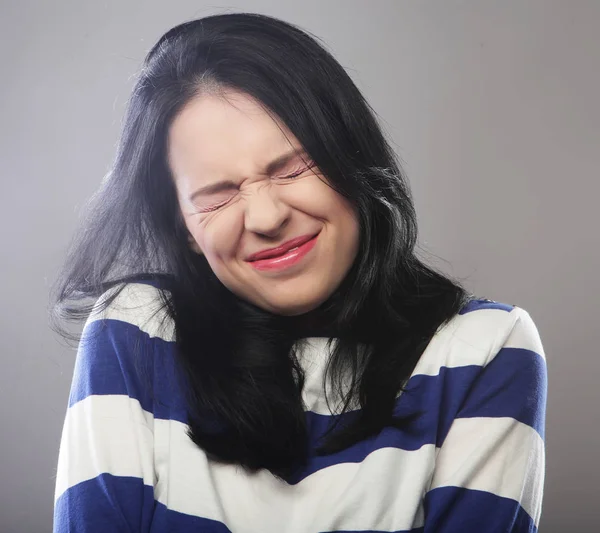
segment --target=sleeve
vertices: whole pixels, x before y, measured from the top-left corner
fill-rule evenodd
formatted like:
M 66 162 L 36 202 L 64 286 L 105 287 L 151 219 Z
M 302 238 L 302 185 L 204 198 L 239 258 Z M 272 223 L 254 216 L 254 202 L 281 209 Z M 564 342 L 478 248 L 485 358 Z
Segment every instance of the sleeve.
M 150 388 L 151 372 L 138 372 L 137 360 L 149 359 L 147 336 L 134 325 L 117 320 L 96 319 L 87 322 L 78 350 L 71 390 L 59 451 L 54 506 L 54 533 L 149 532 L 155 503 L 153 491 L 155 479 L 153 451 L 153 420 Z
M 547 386 L 547 377 L 544 351 L 536 326 L 526 311 L 515 307 L 511 313 L 517 314 L 514 325 L 504 340 L 499 342 L 500 348 L 484 367 L 472 385 L 439 450 L 430 488 L 425 497 L 425 518 L 424 533 L 533 533 L 537 531 L 541 513 L 545 466 L 544 432 Z

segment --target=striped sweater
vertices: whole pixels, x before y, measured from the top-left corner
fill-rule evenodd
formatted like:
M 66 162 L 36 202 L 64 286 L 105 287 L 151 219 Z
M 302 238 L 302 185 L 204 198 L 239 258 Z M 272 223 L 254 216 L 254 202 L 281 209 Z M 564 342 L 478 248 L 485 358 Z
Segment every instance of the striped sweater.
M 303 470 L 284 482 L 265 470 L 250 474 L 235 466 L 213 463 L 187 436 L 185 400 L 176 378 L 173 325 L 161 310 L 155 287 L 130 283 L 106 310 L 90 315 L 80 343 L 59 453 L 55 498 L 54 533 L 161 532 L 180 533 L 246 533 L 388 532 L 447 533 L 536 532 L 540 517 L 544 476 L 544 433 L 547 377 L 543 348 L 535 325 L 524 309 L 487 300 L 473 300 L 449 322 L 439 328 L 425 350 L 395 408 L 400 415 L 419 414 L 406 429 L 385 428 L 379 434 L 332 455 L 312 457 Z M 306 373 L 303 397 L 311 442 L 323 434 L 333 419 L 322 392 L 327 339 L 309 338 L 299 344 L 299 359 Z M 134 354 L 144 355 L 141 369 Z

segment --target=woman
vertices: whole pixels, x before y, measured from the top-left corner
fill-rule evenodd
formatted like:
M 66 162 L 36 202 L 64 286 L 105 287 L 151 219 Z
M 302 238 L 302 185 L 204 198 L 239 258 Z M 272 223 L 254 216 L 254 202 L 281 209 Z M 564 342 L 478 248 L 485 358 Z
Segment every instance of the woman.
M 312 38 L 292 25 L 262 15 L 230 14 L 209 17 L 172 28 L 150 51 L 132 95 L 114 168 L 97 194 L 58 287 L 57 309 L 68 317 L 88 316 L 79 349 L 59 458 L 55 505 L 55 531 L 224 532 L 418 531 L 447 532 L 535 531 L 540 517 L 544 464 L 545 365 L 542 346 L 534 323 L 524 309 L 474 297 L 415 258 L 416 218 L 408 187 L 367 103 L 339 64 Z

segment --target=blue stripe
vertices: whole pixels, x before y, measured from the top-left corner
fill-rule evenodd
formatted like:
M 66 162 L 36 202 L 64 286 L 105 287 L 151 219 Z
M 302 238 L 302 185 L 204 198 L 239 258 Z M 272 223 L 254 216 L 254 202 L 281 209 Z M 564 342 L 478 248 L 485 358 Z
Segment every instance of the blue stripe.
M 153 494 L 153 488 L 144 484 L 142 479 L 131 477 L 118 477 L 107 474 L 103 474 L 95 478 L 78 484 L 70 488 L 58 498 L 54 510 L 54 533 L 105 533 L 109 531 L 150 531 L 155 504 Z
M 138 400 L 144 410 L 154 414 L 155 418 L 176 420 L 187 424 L 187 412 L 183 388 L 177 374 L 175 362 L 175 344 L 156 337 L 151 337 L 133 324 L 116 320 L 107 319 L 91 322 L 86 329 L 79 349 L 69 401 L 69 407 L 91 395 L 125 395 Z
M 148 285 L 160 290 L 168 291 L 167 285 L 167 281 L 163 276 L 153 276 L 147 279 L 141 278 L 131 282 L 132 283 L 139 284 Z
M 509 312 L 513 310 L 514 306 L 507 304 L 487 299 L 479 298 L 481 299 L 473 299 L 468 302 L 459 312 L 460 316 L 474 311 L 485 309 L 494 309 L 501 310 Z
M 107 474 L 102 474 L 93 479 L 82 482 L 68 489 L 56 502 L 54 513 L 54 533 L 103 533 L 121 531 L 146 531 L 150 533 L 191 533 L 195 531 L 206 533 L 232 533 L 225 525 L 215 520 L 184 514 L 169 509 L 163 504 L 154 500 L 153 488 L 144 484 L 141 478 L 115 476 Z
M 415 375 L 409 382 L 406 389 L 397 402 L 394 414 L 400 417 L 416 416 L 409 426 L 402 431 L 388 426 L 375 436 L 361 441 L 339 452 L 324 456 L 312 456 L 305 467 L 286 480 L 289 484 L 296 484 L 308 476 L 324 468 L 341 463 L 360 463 L 371 453 L 379 449 L 392 447 L 410 451 L 418 450 L 427 444 L 441 445 L 466 394 L 474 378 L 481 371 L 481 367 L 471 366 L 450 369 L 443 367 L 438 376 Z M 340 419 L 340 424 L 345 425 L 358 415 L 356 411 L 336 416 L 330 416 L 307 412 L 306 415 L 310 438 L 310 449 L 314 450 L 325 433 L 336 419 Z
M 544 438 L 545 434 L 545 414 L 547 383 L 546 365 L 544 359 L 537 353 L 529 350 L 518 348 L 502 348 L 495 357 L 486 367 L 482 374 L 475 382 L 469 394 L 469 401 L 460 411 L 457 416 L 461 418 L 480 417 L 511 417 L 533 428 Z
M 223 523 L 215 520 L 186 514 L 169 509 L 161 503 L 157 501 L 155 515 L 150 533 L 192 533 L 196 532 L 201 533 L 231 533 L 230 529 Z
M 523 509 L 517 501 L 501 497 L 491 493 L 455 487 L 442 487 L 430 491 L 425 498 L 425 524 L 424 533 L 498 533 L 502 532 L 519 533 L 536 533 L 537 529 L 533 520 Z

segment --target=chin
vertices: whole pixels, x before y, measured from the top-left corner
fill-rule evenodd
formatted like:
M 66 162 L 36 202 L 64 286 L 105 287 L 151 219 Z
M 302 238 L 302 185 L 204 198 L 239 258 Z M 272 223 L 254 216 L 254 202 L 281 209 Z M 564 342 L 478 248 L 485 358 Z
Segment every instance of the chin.
M 274 304 L 268 303 L 268 309 L 272 313 L 283 316 L 289 316 L 289 317 L 302 315 L 316 309 L 320 304 L 320 302 L 314 303 L 303 303 L 299 304 L 298 302 L 289 303 L 289 304 L 280 303 Z M 257 304 L 261 307 L 267 308 L 264 304 Z
M 275 298 L 269 299 L 264 297 L 259 301 L 255 302 L 255 304 L 275 314 L 283 316 L 298 316 L 312 311 L 320 306 L 324 302 L 326 298 L 320 298 L 315 296 L 314 298 L 304 298 L 300 300 L 297 296 L 287 295 L 283 298 Z

